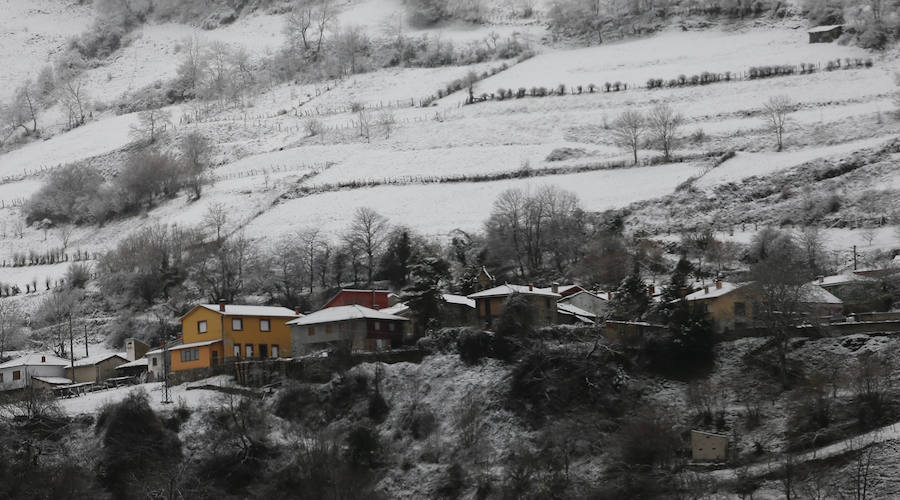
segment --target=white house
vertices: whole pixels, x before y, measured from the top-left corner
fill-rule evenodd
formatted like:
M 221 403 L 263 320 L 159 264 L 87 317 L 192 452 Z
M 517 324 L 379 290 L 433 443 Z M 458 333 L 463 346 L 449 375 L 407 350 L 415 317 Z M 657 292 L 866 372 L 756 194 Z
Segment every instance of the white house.
M 46 383 L 47 379 L 61 384 L 65 376 L 66 369 L 71 362 L 49 354 L 34 353 L 26 355 L 0 364 L 0 391 L 6 391 L 25 388 L 34 384 L 33 379 Z M 71 383 L 67 378 L 65 383 Z

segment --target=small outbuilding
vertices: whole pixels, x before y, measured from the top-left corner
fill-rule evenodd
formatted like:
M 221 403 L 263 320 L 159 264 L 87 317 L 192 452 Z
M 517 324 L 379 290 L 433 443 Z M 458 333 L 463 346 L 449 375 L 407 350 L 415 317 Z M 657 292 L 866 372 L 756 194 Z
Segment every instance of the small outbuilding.
M 34 384 L 34 377 L 45 378 L 49 380 L 64 379 L 67 365 L 71 362 L 55 356 L 43 353 L 32 353 L 0 364 L 0 391 L 16 390 L 25 388 L 33 385 L 39 386 L 43 383 Z
M 74 361 L 74 375 L 71 367 L 66 367 L 66 377 L 72 379 L 74 383 L 100 383 L 106 380 L 117 376 L 115 369 L 119 366 L 128 362 L 124 355 L 115 353 L 105 353 L 87 357 L 79 360 Z
M 728 436 L 724 435 L 695 430 L 691 430 L 692 459 L 696 461 L 724 462 L 727 458 L 728 444 Z
M 824 26 L 820 26 L 813 28 L 808 31 L 809 39 L 809 43 L 831 43 L 840 37 L 843 32 L 843 25 L 828 25 Z

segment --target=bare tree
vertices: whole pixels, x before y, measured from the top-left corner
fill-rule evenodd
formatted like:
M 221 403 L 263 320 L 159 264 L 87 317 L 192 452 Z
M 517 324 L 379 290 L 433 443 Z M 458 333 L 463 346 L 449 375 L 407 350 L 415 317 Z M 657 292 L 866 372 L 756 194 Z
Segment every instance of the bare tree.
M 59 78 L 59 82 L 57 86 L 58 98 L 67 111 L 68 126 L 71 128 L 77 127 L 85 123 L 86 115 L 86 111 L 88 103 L 88 96 L 85 88 L 83 79 L 69 72 L 63 72 Z
M 304 270 L 307 277 L 307 283 L 311 294 L 313 292 L 315 277 L 316 277 L 315 266 L 317 262 L 316 257 L 321 241 L 319 230 L 315 228 L 311 228 L 301 232 L 298 236 L 302 246 L 302 261 L 304 265 Z
M 764 119 L 772 133 L 775 135 L 777 144 L 777 151 L 783 151 L 783 138 L 789 114 L 793 111 L 793 104 L 790 98 L 784 95 L 780 95 L 771 97 L 764 106 Z
M 362 108 L 357 112 L 358 123 L 359 127 L 359 133 L 360 137 L 364 137 L 367 143 L 370 142 L 371 134 L 371 114 L 366 109 Z
M 667 104 L 661 103 L 651 110 L 648 117 L 648 126 L 652 137 L 659 148 L 663 151 L 664 157 L 667 161 L 671 159 L 671 153 L 677 147 L 679 140 L 679 131 L 684 122 L 683 116 Z
M 179 88 L 182 98 L 198 97 L 200 86 L 206 77 L 206 73 L 208 69 L 208 63 L 201 43 L 195 39 L 190 39 L 185 42 L 185 49 L 181 60 L 176 70 L 176 88 Z
M 646 127 L 646 123 L 643 114 L 638 111 L 629 110 L 624 112 L 617 118 L 613 124 L 613 136 L 615 143 L 621 147 L 629 148 L 633 154 L 634 165 L 638 164 L 638 152 L 641 140 Z
M 204 224 L 211 226 L 215 229 L 216 237 L 216 242 L 222 243 L 224 227 L 227 221 L 227 211 L 224 205 L 217 203 L 210 203 L 203 218 Z
M 60 237 L 60 241 L 64 250 L 67 249 L 71 238 L 75 230 L 75 226 L 73 223 L 68 225 L 64 225 L 59 228 Z
M 305 122 L 305 127 L 309 137 L 317 136 L 317 135 L 321 137 L 324 143 L 325 127 L 323 123 L 320 119 L 313 117 L 309 117 Z
M 0 300 L 0 360 L 2 360 L 5 352 L 9 347 L 17 341 L 22 330 L 23 322 L 22 311 L 16 302 L 8 299 Z
M 390 138 L 391 133 L 394 128 L 396 121 L 394 114 L 388 110 L 384 110 L 379 113 L 378 118 L 378 124 L 384 132 L 386 139 Z
M 806 264 L 812 273 L 817 274 L 824 272 L 825 265 L 824 238 L 817 226 L 807 226 L 797 233 L 796 240 L 805 252 L 806 258 Z
M 24 84 L 17 88 L 8 106 L 5 111 L 5 119 L 11 129 L 22 128 L 26 135 L 37 134 L 38 130 L 37 120 L 38 104 L 33 88 L 33 84 L 29 79 Z M 30 121 L 31 128 L 27 127 Z
M 187 187 L 192 191 L 195 200 L 200 198 L 203 185 L 210 181 L 207 174 L 210 164 L 210 157 L 212 150 L 211 142 L 204 136 L 197 132 L 193 132 L 184 136 L 181 140 L 180 146 L 183 171 Z
M 347 235 L 347 239 L 351 246 L 359 250 L 366 257 L 367 285 L 372 286 L 376 258 L 382 247 L 387 236 L 388 224 L 387 219 L 370 208 L 366 207 L 360 207 L 356 211 Z
M 754 302 L 754 318 L 760 320 L 776 340 L 780 376 L 783 387 L 788 385 L 787 356 L 791 335 L 795 330 L 796 326 L 803 321 L 804 304 L 803 299 L 804 293 L 802 289 L 811 279 L 803 252 L 789 234 L 779 233 L 765 237 L 771 238 L 765 246 L 765 252 L 761 252 L 762 257 L 751 267 L 751 274 L 759 300 Z M 760 246 L 756 240 L 753 246 Z
M 166 110 L 156 108 L 152 108 L 138 113 L 138 122 L 130 126 L 130 134 L 132 138 L 139 141 L 146 139 L 148 143 L 154 143 L 163 133 L 167 124 L 171 124 L 171 112 Z

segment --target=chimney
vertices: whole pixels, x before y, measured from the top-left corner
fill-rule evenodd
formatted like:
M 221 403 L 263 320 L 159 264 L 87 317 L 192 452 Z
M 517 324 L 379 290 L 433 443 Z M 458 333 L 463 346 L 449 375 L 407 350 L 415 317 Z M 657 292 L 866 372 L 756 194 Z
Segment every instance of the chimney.
M 219 311 L 224 313 L 226 309 L 226 302 L 224 299 L 220 299 L 219 302 Z
M 46 363 L 46 356 L 42 356 L 41 359 L 41 361 L 42 363 Z
M 529 291 L 534 291 L 534 286 L 531 282 L 529 285 Z
M 551 288 L 552 292 L 558 294 L 559 292 L 559 283 L 557 282 L 553 282 Z
M 685 288 L 681 288 L 680 290 L 680 294 L 683 298 L 684 297 L 687 295 L 687 289 Z
M 295 314 L 299 316 L 299 315 L 303 315 L 302 314 L 300 306 L 295 306 L 294 309 Z
M 648 291 L 650 296 L 654 296 L 655 294 L 655 286 L 654 284 L 650 284 L 648 287 Z
M 818 283 L 823 283 L 824 281 L 824 276 L 822 275 L 818 275 L 817 278 Z
M 704 289 L 704 293 L 707 294 L 709 293 L 709 286 L 705 286 Z
M 715 283 L 716 290 L 717 289 L 721 289 L 722 287 L 722 283 L 721 279 L 717 279 Z

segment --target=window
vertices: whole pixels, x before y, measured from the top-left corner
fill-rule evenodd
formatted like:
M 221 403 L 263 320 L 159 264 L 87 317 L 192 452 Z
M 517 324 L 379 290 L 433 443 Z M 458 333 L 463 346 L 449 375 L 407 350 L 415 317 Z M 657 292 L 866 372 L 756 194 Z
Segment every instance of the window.
M 315 334 L 315 327 L 310 326 L 309 328 L 308 326 L 308 335 L 310 336 L 314 336 Z
M 251 344 L 246 344 L 245 347 L 245 356 L 248 358 L 252 358 L 254 355 L 253 345 Z
M 4 374 L 2 373 L 0 373 L 0 383 L 3 383 L 4 379 Z
M 746 304 L 742 302 L 735 302 L 734 305 L 734 315 L 737 317 L 745 317 L 746 315 Z
M 207 322 L 206 320 L 202 320 L 197 323 L 199 333 L 207 333 L 208 329 L 207 328 Z
M 20 380 L 21 378 L 21 371 L 17 370 L 15 371 L 13 371 L 13 375 L 12 377 L 14 381 L 16 380 Z
M 381 325 L 379 321 L 375 321 L 374 324 L 374 330 L 378 331 L 379 330 L 380 330 Z
M 332 333 L 332 326 L 331 324 L 327 324 L 325 328 L 325 333 Z
M 154 367 L 158 365 L 158 358 L 154 357 L 153 359 L 152 357 L 152 366 L 154 366 Z
M 260 331 L 263 332 L 270 332 L 271 330 L 270 320 L 268 319 L 260 319 Z
M 271 345 L 271 355 L 274 359 L 279 357 L 279 345 L 275 344 Z
M 390 331 L 394 331 L 395 327 L 395 324 L 393 323 L 389 323 L 388 326 L 388 330 Z
M 242 318 L 233 318 L 232 321 L 232 330 L 237 331 L 242 331 L 243 327 L 243 325 Z
M 233 347 L 233 356 L 236 358 L 240 358 L 241 352 L 241 345 L 239 344 L 234 344 Z
M 199 349 L 185 349 L 181 351 L 181 362 L 188 362 L 195 361 L 199 360 Z

